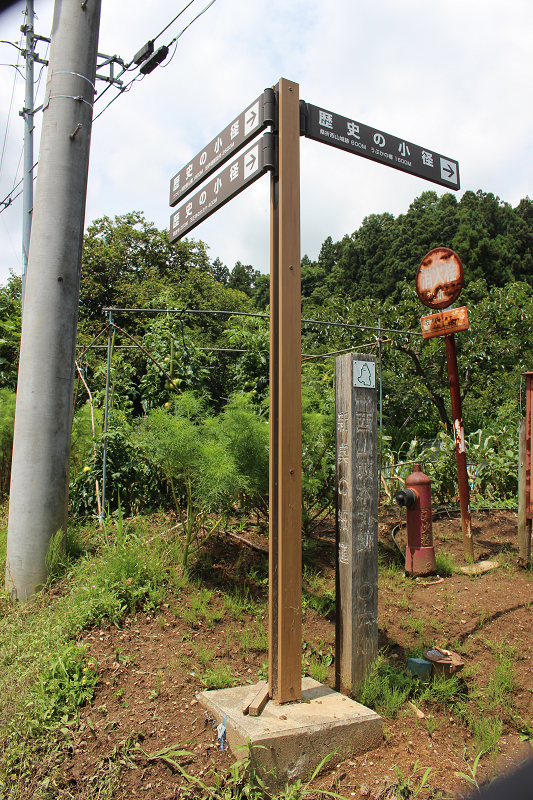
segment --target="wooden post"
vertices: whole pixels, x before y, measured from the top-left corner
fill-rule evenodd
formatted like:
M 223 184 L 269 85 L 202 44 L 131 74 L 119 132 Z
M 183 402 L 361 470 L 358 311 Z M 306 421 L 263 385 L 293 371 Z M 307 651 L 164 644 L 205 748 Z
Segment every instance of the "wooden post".
M 519 554 L 518 561 L 521 566 L 526 566 L 530 563 L 531 557 L 531 519 L 527 519 L 526 514 L 526 419 L 521 419 L 519 423 L 519 453 L 518 476 L 518 542 Z
M 337 510 L 336 521 L 337 566 L 336 570 L 337 606 L 336 633 L 336 689 L 346 694 L 352 694 L 358 682 L 362 679 L 377 656 L 378 632 L 378 535 L 377 402 L 375 383 L 375 356 L 349 353 L 336 358 L 336 481 Z
M 270 516 L 269 567 L 269 690 L 272 700 L 282 703 L 301 699 L 301 364 L 300 221 L 299 135 L 300 125 L 298 84 L 281 78 L 276 90 L 277 109 L 278 170 L 272 174 L 271 191 L 270 350 Z

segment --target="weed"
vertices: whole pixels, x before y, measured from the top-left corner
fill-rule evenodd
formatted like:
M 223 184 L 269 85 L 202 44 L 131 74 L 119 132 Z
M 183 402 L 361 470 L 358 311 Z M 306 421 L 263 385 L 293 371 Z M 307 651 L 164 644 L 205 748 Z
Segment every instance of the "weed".
M 161 630 L 163 630 L 165 626 L 166 622 L 166 620 L 164 616 L 160 615 L 157 616 L 157 621 Z
M 479 751 L 473 763 L 473 766 L 471 767 L 466 758 L 466 747 L 463 753 L 463 758 L 470 773 L 470 776 L 462 772 L 456 772 L 455 775 L 464 779 L 478 790 L 479 793 L 480 787 L 477 778 L 477 771 L 480 759 L 484 751 L 482 750 Z
M 425 722 L 428 733 L 431 738 L 438 728 L 439 728 L 440 724 L 434 715 L 427 715 L 425 718 Z
M 30 723 L 31 734 L 35 735 L 42 728 L 50 730 L 61 720 L 68 719 L 77 708 L 93 697 L 95 685 L 98 681 L 97 665 L 93 659 L 87 658 L 85 647 L 71 644 L 64 647 L 60 654 L 51 663 L 40 680 L 39 684 L 33 691 L 27 706 L 32 709 L 32 719 Z
M 123 649 L 120 647 L 115 648 L 115 658 L 116 662 L 126 666 L 130 664 L 135 660 L 134 656 L 129 656 L 123 653 Z
M 406 625 L 410 628 L 422 638 L 424 637 L 425 629 L 423 620 L 415 617 L 410 616 L 406 618 Z
M 225 664 L 220 664 L 206 670 L 206 672 L 199 676 L 201 681 L 207 689 L 220 689 L 233 686 L 234 680 L 232 673 Z
M 499 740 L 501 736 L 503 725 L 502 721 L 494 718 L 480 717 L 471 721 L 471 727 L 474 739 L 481 754 L 489 752 L 496 754 L 499 748 Z
M 214 651 L 206 649 L 201 643 L 196 650 L 196 655 L 200 664 L 205 668 L 209 664 L 212 662 L 214 655 Z
M 378 795 L 378 800 L 413 800 L 424 790 L 428 790 L 428 778 L 432 770 L 431 766 L 427 768 L 420 779 L 418 774 L 422 772 L 423 768 L 418 766 L 418 759 L 413 766 L 411 775 L 404 777 L 402 770 L 398 765 L 392 765 L 397 777 L 397 780 L 388 784 Z
M 449 577 L 453 575 L 456 568 L 454 558 L 451 554 L 438 550 L 435 555 L 437 572 L 440 577 Z
M 159 667 L 156 676 L 155 687 L 151 692 L 149 696 L 150 700 L 156 699 L 161 693 L 164 683 L 164 674 L 162 669 Z
M 379 707 L 389 716 L 394 715 L 402 704 L 407 700 L 412 688 L 412 681 L 406 675 L 387 663 L 381 653 L 370 668 L 366 676 L 355 689 L 354 694 L 357 700 L 364 705 L 371 707 Z
M 320 683 L 325 683 L 328 673 L 329 666 L 324 660 L 314 654 L 309 661 L 308 673 L 312 678 Z

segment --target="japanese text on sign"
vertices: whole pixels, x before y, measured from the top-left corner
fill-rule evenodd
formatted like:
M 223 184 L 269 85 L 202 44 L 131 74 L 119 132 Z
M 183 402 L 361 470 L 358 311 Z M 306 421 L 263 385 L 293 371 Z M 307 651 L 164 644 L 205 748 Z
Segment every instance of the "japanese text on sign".
M 444 157 L 432 150 L 417 145 L 358 122 L 302 101 L 301 105 L 305 122 L 304 136 L 320 141 L 412 174 L 455 190 L 460 188 L 458 161 Z

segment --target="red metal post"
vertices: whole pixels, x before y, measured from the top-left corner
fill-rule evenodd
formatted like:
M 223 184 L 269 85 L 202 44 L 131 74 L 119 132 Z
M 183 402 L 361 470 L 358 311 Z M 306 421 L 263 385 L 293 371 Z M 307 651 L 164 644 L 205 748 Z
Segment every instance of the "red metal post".
M 462 529 L 465 560 L 471 562 L 474 558 L 471 524 L 471 515 L 469 499 L 469 487 L 467 471 L 464 429 L 463 425 L 456 350 L 454 334 L 449 334 L 445 338 L 449 381 L 455 442 Z

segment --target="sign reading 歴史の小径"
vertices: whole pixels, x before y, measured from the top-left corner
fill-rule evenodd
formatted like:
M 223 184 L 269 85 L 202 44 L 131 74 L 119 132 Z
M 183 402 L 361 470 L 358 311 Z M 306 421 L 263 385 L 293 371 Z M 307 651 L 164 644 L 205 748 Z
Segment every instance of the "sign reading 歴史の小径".
M 273 168 L 274 161 L 273 138 L 272 133 L 265 133 L 261 138 L 241 154 L 230 164 L 193 196 L 186 199 L 171 216 L 169 238 L 170 244 L 188 234 L 191 230 L 216 211 L 267 171 Z
M 460 186 L 458 161 L 441 155 L 429 148 L 425 148 L 367 125 L 305 102 L 301 100 L 301 123 L 303 136 L 319 141 L 405 172 L 409 173 L 454 190 L 459 190 Z
M 233 156 L 253 138 L 259 134 L 266 126 L 272 124 L 274 105 L 274 94 L 272 89 L 266 89 L 255 101 L 220 133 L 170 180 L 170 206 L 174 206 L 184 197 L 191 193 L 198 184 L 205 180 L 217 169 Z

